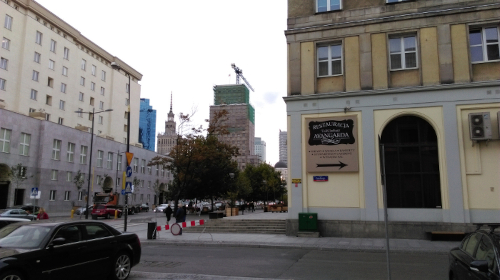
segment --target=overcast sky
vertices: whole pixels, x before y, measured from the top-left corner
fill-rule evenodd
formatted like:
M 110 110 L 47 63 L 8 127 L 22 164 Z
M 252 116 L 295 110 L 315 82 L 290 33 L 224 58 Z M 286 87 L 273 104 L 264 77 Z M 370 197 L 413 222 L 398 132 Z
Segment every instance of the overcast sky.
M 286 95 L 286 43 L 284 32 L 286 28 L 287 0 L 214 0 L 208 1 L 196 0 L 192 1 L 154 0 L 141 1 L 123 0 L 89 0 L 83 1 L 69 0 L 35 0 L 76 29 L 89 39 L 111 54 L 120 58 L 143 75 L 141 86 L 141 98 L 150 98 L 150 103 L 157 112 L 156 133 L 164 132 L 164 126 L 170 106 L 170 93 L 173 92 L 173 111 L 176 115 L 176 122 L 180 112 L 190 113 L 193 107 L 198 109 L 193 124 L 206 126 L 205 119 L 209 119 L 209 106 L 213 104 L 213 85 L 234 84 L 236 79 L 231 62 L 243 70 L 243 74 L 255 91 L 250 93 L 250 103 L 256 108 L 255 137 L 261 137 L 267 144 L 267 161 L 273 165 L 279 160 L 278 142 L 279 130 L 286 130 L 286 107 L 282 97 Z

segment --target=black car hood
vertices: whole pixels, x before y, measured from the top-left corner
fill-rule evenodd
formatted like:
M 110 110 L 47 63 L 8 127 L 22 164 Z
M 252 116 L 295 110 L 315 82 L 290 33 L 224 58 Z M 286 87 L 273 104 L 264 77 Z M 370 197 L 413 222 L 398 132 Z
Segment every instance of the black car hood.
M 34 250 L 32 249 L 28 249 L 10 248 L 0 248 L 0 259 L 16 255 L 28 252 Z

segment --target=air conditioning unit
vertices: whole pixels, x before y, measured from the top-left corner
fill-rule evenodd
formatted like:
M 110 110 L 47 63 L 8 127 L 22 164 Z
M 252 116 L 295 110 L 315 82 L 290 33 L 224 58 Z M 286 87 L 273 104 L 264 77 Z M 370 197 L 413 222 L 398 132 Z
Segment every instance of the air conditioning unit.
M 470 137 L 471 140 L 488 140 L 492 139 L 492 134 L 490 112 L 478 112 L 476 113 L 471 113 L 468 115 L 469 119 Z

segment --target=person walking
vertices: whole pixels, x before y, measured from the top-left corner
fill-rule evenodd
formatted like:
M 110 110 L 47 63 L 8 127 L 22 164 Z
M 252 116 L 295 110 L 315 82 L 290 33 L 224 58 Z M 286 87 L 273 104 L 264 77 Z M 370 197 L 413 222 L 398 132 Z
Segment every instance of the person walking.
M 175 215 L 176 221 L 176 223 L 180 223 L 185 222 L 186 216 L 186 206 L 179 203 L 177 211 Z M 182 225 L 180 225 L 180 231 L 178 235 L 182 235 Z
M 254 212 L 255 208 L 254 207 L 254 203 L 255 202 L 251 201 L 250 206 L 252 212 Z
M 169 204 L 163 211 L 166 215 L 167 221 L 167 225 L 168 225 L 171 218 L 172 213 L 173 211 L 171 207 L 170 206 Z
M 39 212 L 37 216 L 37 220 L 49 219 L 49 217 L 47 213 L 45 211 L 43 207 L 42 206 L 39 210 Z

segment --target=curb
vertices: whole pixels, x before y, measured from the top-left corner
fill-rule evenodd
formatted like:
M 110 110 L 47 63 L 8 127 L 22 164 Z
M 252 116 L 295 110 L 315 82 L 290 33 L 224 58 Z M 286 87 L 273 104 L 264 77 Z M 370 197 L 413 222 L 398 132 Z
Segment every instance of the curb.
M 252 243 L 211 241 L 176 241 L 160 240 L 156 241 L 152 240 L 145 240 L 141 239 L 141 245 L 163 245 L 186 246 L 215 247 L 237 247 L 256 248 L 279 249 L 299 249 L 308 250 L 331 251 L 356 252 L 386 253 L 385 247 L 369 247 L 357 246 L 329 247 L 309 245 L 291 244 Z M 431 253 L 441 255 L 448 255 L 448 249 L 446 252 L 441 250 L 435 250 L 424 248 L 391 248 L 389 253 L 421 254 L 427 254 Z

